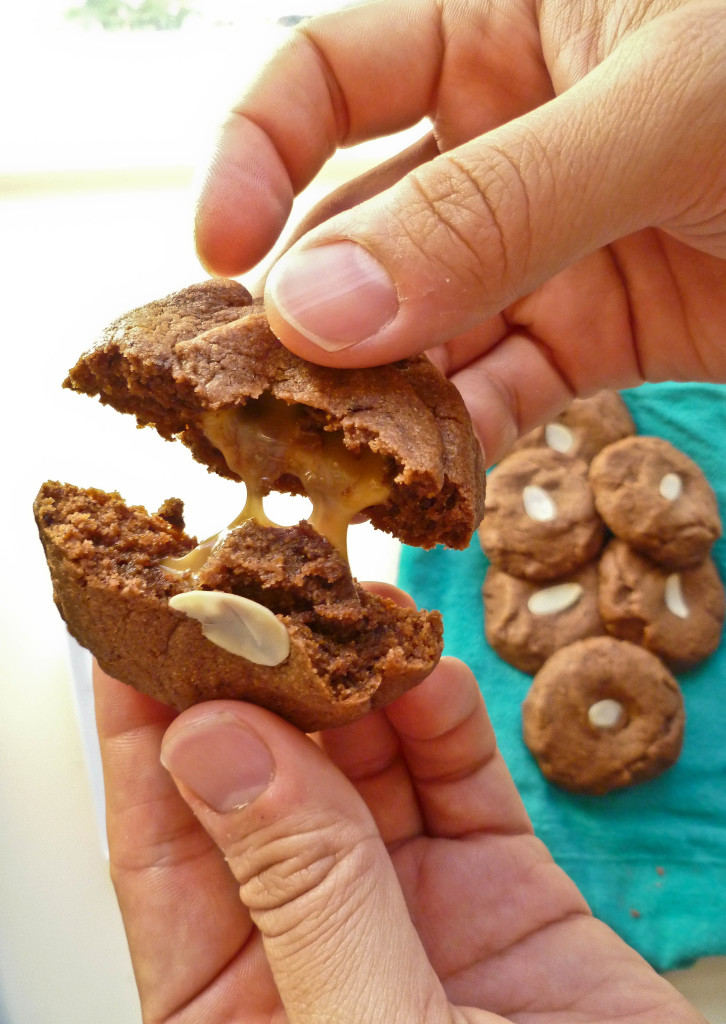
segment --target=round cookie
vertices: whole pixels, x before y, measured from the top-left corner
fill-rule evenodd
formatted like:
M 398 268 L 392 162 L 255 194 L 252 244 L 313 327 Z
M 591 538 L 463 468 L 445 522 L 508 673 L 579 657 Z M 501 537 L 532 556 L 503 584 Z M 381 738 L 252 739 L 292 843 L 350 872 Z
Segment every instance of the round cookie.
M 293 355 L 272 333 L 263 308 L 238 281 L 215 278 L 189 287 L 124 314 L 105 329 L 94 346 L 72 367 L 63 385 L 135 416 L 140 425 L 151 425 L 166 439 L 179 438 L 212 472 L 259 487 L 261 497 L 272 491 L 310 494 L 309 479 L 330 464 L 330 454 L 362 456 L 381 477 L 387 495 L 372 494 L 364 512 L 373 525 L 408 544 L 429 548 L 438 544 L 465 549 L 483 515 L 485 480 L 483 456 L 460 392 L 422 355 L 383 366 L 348 370 L 319 366 Z M 278 455 L 289 453 L 293 447 L 308 465 L 293 466 Z M 252 443 L 271 433 L 271 444 L 257 453 Z M 337 494 L 328 506 L 341 508 L 343 496 Z M 363 467 L 355 475 L 364 482 Z
M 564 576 L 595 558 L 603 544 L 605 534 L 604 525 L 596 512 L 588 481 L 586 464 L 547 448 L 522 450 L 507 457 L 489 474 L 484 517 L 477 533 L 484 552 L 495 566 L 513 575 L 535 581 L 551 580 Z
M 599 564 L 600 584 L 600 612 L 609 632 L 617 637 L 639 644 L 665 660 L 676 671 L 693 666 L 713 653 L 720 643 L 726 611 L 726 598 L 723 585 L 712 559 L 707 559 L 698 565 L 675 572 L 657 565 L 635 551 L 622 541 L 615 539 L 605 549 Z
M 721 535 L 722 529 L 716 497 L 699 466 L 685 454 L 664 439 L 646 436 L 634 436 L 619 441 L 601 451 L 591 463 L 590 478 L 598 511 L 614 534 L 651 559 L 668 568 L 679 569 L 697 564 L 707 556 L 713 544 Z
M 572 792 L 600 794 L 639 783 L 659 775 L 677 760 L 681 749 L 685 719 L 682 693 L 675 679 L 659 659 L 641 647 L 605 635 L 578 641 L 554 654 L 536 676 L 523 705 L 523 739 L 547 779 Z
M 635 434 L 636 428 L 626 404 L 616 391 L 604 390 L 589 398 L 575 400 L 561 413 L 549 422 L 530 431 L 514 444 L 512 451 L 546 447 L 589 463 L 600 450 L 619 439 Z
M 605 632 L 598 608 L 598 571 L 595 563 L 590 563 L 568 577 L 542 585 L 513 576 L 491 566 L 486 575 L 483 588 L 486 639 L 494 651 L 505 661 L 524 672 L 534 674 L 556 650 L 584 637 L 600 635 Z

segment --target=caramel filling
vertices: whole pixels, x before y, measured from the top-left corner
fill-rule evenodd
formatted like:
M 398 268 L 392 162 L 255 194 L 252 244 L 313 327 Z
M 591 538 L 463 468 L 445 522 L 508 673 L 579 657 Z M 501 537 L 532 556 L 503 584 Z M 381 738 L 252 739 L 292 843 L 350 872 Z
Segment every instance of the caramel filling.
M 326 431 L 312 425 L 305 408 L 265 395 L 240 407 L 204 412 L 199 423 L 206 437 L 222 454 L 229 468 L 245 482 L 248 497 L 239 516 L 224 530 L 205 540 L 185 556 L 164 560 L 163 567 L 175 571 L 198 571 L 231 530 L 251 520 L 264 525 L 273 525 L 263 511 L 263 497 L 274 489 L 275 483 L 285 477 L 297 479 L 313 505 L 308 522 L 347 558 L 347 529 L 353 517 L 364 509 L 388 499 L 390 493 L 385 457 L 366 448 L 356 451 L 345 447 L 339 430 Z

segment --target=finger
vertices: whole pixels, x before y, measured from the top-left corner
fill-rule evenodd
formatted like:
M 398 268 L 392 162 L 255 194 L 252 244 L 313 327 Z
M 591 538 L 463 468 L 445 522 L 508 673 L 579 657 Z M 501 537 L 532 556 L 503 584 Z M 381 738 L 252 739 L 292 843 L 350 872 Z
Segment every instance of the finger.
M 422 833 L 423 821 L 407 767 L 401 755 L 398 737 L 383 711 L 376 711 L 348 725 L 326 730 L 315 737 L 322 749 L 347 777 L 365 802 L 386 845 L 390 846 Z M 399 588 L 387 583 L 364 583 L 365 589 L 390 600 L 403 607 L 415 608 L 415 603 L 409 595 Z
M 309 738 L 261 708 L 232 702 L 214 702 L 186 711 L 172 724 L 164 740 L 163 759 L 198 818 L 221 849 L 239 883 L 241 897 L 262 935 L 268 957 L 288 1019 L 301 1023 L 322 1020 L 335 1024 L 401 1019 L 449 1019 L 444 993 L 428 962 L 412 924 L 391 861 L 364 805 L 348 782 Z M 375 1012 L 369 1000 L 375 992 Z
M 518 834 L 532 831 L 529 820 L 511 777 L 497 749 L 494 733 L 474 676 L 462 662 L 446 657 L 426 680 L 384 710 L 356 722 L 321 734 L 321 743 L 329 756 L 352 781 L 373 815 L 388 845 L 420 835 L 457 837 L 474 832 Z
M 466 665 L 454 658 L 444 658 L 431 676 L 384 710 L 399 737 L 402 752 L 415 789 L 428 835 L 456 837 L 475 832 L 515 834 L 532 832 L 529 818 L 497 746 L 495 735 L 474 675 Z
M 278 251 L 277 258 L 311 230 L 332 217 L 378 194 L 398 181 L 414 168 L 439 153 L 433 134 L 429 133 L 409 147 L 389 160 L 385 161 L 339 187 L 308 211 L 285 240 L 284 247 Z M 254 294 L 263 294 L 269 266 L 255 282 L 253 290 Z
M 392 584 L 379 581 L 369 581 L 361 583 L 364 589 L 382 598 L 393 601 L 397 606 L 411 609 L 415 609 L 416 605 L 412 597 L 400 588 Z
M 543 346 L 525 333 L 510 333 L 493 349 L 461 370 L 451 375 L 451 379 L 462 395 L 485 453 L 487 467 L 494 465 L 509 452 L 516 439 L 539 423 L 555 416 L 575 397 L 563 376 L 556 371 Z
M 104 770 L 110 867 L 124 921 L 140 995 L 150 1019 L 165 1019 L 173 1009 L 188 1002 L 230 960 L 249 937 L 252 923 L 238 899 L 236 884 L 215 844 L 200 826 L 158 760 L 162 737 L 176 713 L 94 668 L 94 684 L 97 724 Z
M 440 153 L 433 133 L 428 133 L 400 153 L 340 186 L 312 208 L 296 226 L 286 243 L 288 249 L 311 230 L 336 215 L 352 208 L 367 200 L 376 196 L 401 180 L 406 174 L 430 160 Z
M 497 321 L 486 323 L 491 342 L 476 331 L 455 341 L 447 364 L 448 374 L 464 399 L 491 466 L 506 454 L 516 438 L 560 413 L 576 397 L 585 397 L 604 387 L 633 387 L 644 379 L 633 341 L 628 301 L 609 249 L 600 249 L 562 271 L 531 295 L 507 308 L 499 338 L 494 337 Z
M 199 198 L 195 225 L 197 249 L 203 262 L 215 273 L 235 275 L 254 266 L 274 243 L 290 213 L 292 200 L 310 181 L 339 146 L 395 132 L 416 124 L 427 112 L 439 69 L 440 47 L 437 4 L 417 0 L 383 0 L 377 3 L 322 16 L 301 24 L 246 93 L 221 130 L 217 149 Z
M 385 844 L 390 847 L 424 833 L 424 822 L 413 783 L 401 751 L 399 737 L 383 710 L 374 712 L 355 722 L 319 734 L 320 745 L 330 759 L 347 777 L 367 806 Z
M 584 255 L 650 224 L 682 227 L 689 214 L 703 221 L 716 204 L 712 164 L 714 135 L 724 136 L 722 94 L 726 72 L 718 55 L 723 41 L 715 10 L 710 37 L 707 18 L 699 31 L 684 35 L 695 61 L 686 81 L 671 69 L 685 66 L 677 16 L 656 21 L 629 36 L 609 58 L 556 99 L 422 166 L 383 194 L 329 220 L 309 234 L 278 261 L 267 280 L 266 301 L 270 323 L 283 342 L 304 357 L 331 365 L 371 365 L 396 359 L 443 342 L 485 321 Z

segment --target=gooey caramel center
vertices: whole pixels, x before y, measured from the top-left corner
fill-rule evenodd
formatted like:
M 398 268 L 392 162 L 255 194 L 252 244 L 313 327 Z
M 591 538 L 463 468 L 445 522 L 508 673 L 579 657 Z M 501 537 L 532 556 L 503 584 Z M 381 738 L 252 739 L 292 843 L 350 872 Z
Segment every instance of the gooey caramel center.
M 244 508 L 228 528 L 205 540 L 185 556 L 165 560 L 161 565 L 173 571 L 198 571 L 231 530 L 253 520 L 264 525 L 273 525 L 263 511 L 263 499 L 283 477 L 297 479 L 313 505 L 308 522 L 347 558 L 347 529 L 353 517 L 364 509 L 388 499 L 390 490 L 385 457 L 364 446 L 357 450 L 345 447 L 340 429 L 326 430 L 313 423 L 305 407 L 284 402 L 267 394 L 242 406 L 204 412 L 199 422 L 204 435 L 222 454 L 228 467 L 246 484 L 247 496 Z

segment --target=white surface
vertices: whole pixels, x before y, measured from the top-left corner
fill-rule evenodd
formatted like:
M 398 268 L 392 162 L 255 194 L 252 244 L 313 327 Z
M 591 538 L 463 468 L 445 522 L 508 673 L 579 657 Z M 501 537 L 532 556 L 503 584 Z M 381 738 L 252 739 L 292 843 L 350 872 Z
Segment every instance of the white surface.
M 137 431 L 130 420 L 60 388 L 67 369 L 110 317 L 202 276 L 191 241 L 191 195 L 185 186 L 128 189 L 121 178 L 118 190 L 33 192 L 0 193 L 0 284 L 2 288 L 3 492 L 0 514 L 4 551 L 0 619 L 0 1024 L 138 1024 L 140 1017 L 128 954 L 98 827 L 100 800 L 95 775 L 87 771 L 84 739 L 93 755 L 87 692 L 73 689 L 66 632 L 52 604 L 50 583 L 31 514 L 32 501 L 42 480 L 54 478 L 121 491 L 129 500 L 156 506 L 172 493 L 185 498 L 192 530 L 206 536 L 239 511 L 236 486 L 206 474 L 181 447 L 165 444 L 150 431 Z M 677 976 L 677 982 L 713 1024 L 726 1024 L 726 961 L 711 960 Z M 385 545 L 372 550 L 364 532 L 356 535 L 352 557 L 363 578 L 386 576 L 396 553 Z M 47 96 L 31 130 L 41 133 L 52 95 Z M 188 183 L 190 174 L 182 169 L 168 179 Z

